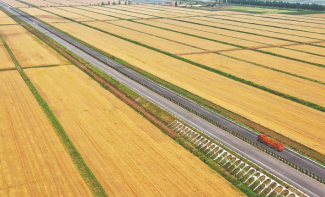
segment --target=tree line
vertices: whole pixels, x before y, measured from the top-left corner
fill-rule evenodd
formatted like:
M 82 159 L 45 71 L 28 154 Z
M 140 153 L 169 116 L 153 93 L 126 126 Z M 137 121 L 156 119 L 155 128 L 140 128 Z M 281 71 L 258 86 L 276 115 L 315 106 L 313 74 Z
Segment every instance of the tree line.
M 292 3 L 281 1 L 270 1 L 252 0 L 228 0 L 228 3 L 232 4 L 249 5 L 260 6 L 271 7 L 284 8 L 297 9 L 310 10 L 319 11 L 323 11 L 325 10 L 325 6 L 313 3 L 312 4 L 308 4 L 304 3 L 305 4 L 297 3 Z

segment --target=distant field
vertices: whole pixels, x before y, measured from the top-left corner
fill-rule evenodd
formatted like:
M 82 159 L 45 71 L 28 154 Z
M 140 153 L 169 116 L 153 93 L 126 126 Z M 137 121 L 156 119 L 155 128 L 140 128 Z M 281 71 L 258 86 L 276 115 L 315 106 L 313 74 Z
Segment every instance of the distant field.
M 201 161 L 164 134 L 146 119 L 102 87 L 88 76 L 74 66 L 58 66 L 60 67 L 29 69 L 25 71 L 39 90 L 52 109 L 80 153 L 106 191 L 109 196 L 130 196 L 134 195 L 141 196 L 218 196 L 222 195 L 231 196 L 243 196 L 243 194 L 232 188 L 231 184 L 207 166 Z
M 39 40 L 25 29 L 23 27 L 16 25 L 12 25 L 8 26 L 0 26 L 0 34 L 1 34 L 22 67 L 30 67 L 52 65 L 57 65 L 66 64 L 69 62 L 61 56 L 55 51 L 48 46 L 46 44 Z
M 62 195 L 69 196 L 92 196 L 92 193 L 77 169 L 73 162 L 40 106 L 27 86 L 17 71 L 4 71 L 0 73 L 0 93 L 1 97 L 0 102 L 0 134 L 0 143 L 1 141 L 0 152 L 1 169 L 0 180 L 0 196 L 20 197 L 23 196 L 58 196 Z

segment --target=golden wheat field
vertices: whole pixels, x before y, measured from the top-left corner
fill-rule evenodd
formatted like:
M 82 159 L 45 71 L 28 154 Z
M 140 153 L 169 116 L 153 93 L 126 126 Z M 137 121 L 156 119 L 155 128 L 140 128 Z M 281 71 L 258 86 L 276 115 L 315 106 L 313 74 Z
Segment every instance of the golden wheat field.
M 35 37 L 25 29 L 23 27 L 16 25 L 12 25 L 8 26 L 0 26 L 0 34 L 1 34 L 11 50 L 22 67 L 30 67 L 52 65 L 56 65 L 67 64 L 68 61 L 44 43 Z
M 167 19 L 157 19 L 153 20 L 139 20 L 139 22 L 155 26 L 161 27 L 186 33 L 194 34 L 200 36 L 217 40 L 226 41 L 230 43 L 236 44 L 249 47 L 259 46 L 272 45 L 284 45 L 292 43 L 292 42 L 271 38 L 256 35 L 246 34 L 238 32 L 222 29 L 214 28 L 212 27 L 202 26 L 198 24 L 194 24 L 183 22 Z M 224 36 L 220 36 L 220 34 Z M 230 40 L 235 39 L 232 41 Z
M 142 34 L 137 32 L 120 27 L 114 27 L 114 25 L 107 24 L 100 22 L 94 23 L 86 23 L 105 31 L 114 33 L 118 35 L 123 35 L 123 37 L 132 39 L 140 42 L 146 44 L 155 46 L 160 45 L 166 45 L 157 48 L 163 50 L 167 47 L 169 47 L 168 52 L 176 53 L 197 52 L 201 52 L 205 50 L 215 51 L 220 50 L 225 50 L 236 49 L 236 47 L 215 42 L 203 39 L 182 34 L 168 31 L 149 27 L 148 26 L 144 26 L 142 31 L 162 38 L 169 39 L 167 40 L 160 39 L 160 43 L 151 42 L 152 39 L 154 39 L 153 36 L 146 35 L 142 33 Z M 114 24 L 118 24 L 124 27 L 128 28 L 132 28 L 138 24 L 126 21 L 122 21 L 117 23 L 111 22 Z M 151 32 L 143 31 L 150 28 Z M 190 46 L 187 46 L 180 43 L 185 43 Z M 156 36 L 155 40 L 159 40 Z M 138 31 L 140 29 L 135 29 Z M 173 50 L 173 45 L 175 47 Z M 173 41 L 168 42 L 169 40 Z M 184 50 L 181 49 L 184 48 Z
M 182 14 L 172 13 L 167 11 L 155 10 L 149 10 L 135 9 L 132 7 L 128 6 L 120 7 L 121 6 L 117 7 L 114 9 L 128 11 L 132 13 L 133 13 L 145 14 L 153 17 L 162 17 L 173 18 L 177 17 L 190 16 L 187 14 Z
M 250 50 L 236 50 L 238 51 L 234 51 L 222 52 L 222 54 L 248 61 L 272 68 L 283 71 L 295 74 L 301 76 L 316 80 L 323 82 L 325 82 L 325 68 L 316 66 L 313 66 L 309 64 L 296 61 L 284 58 L 274 56 L 257 52 Z M 272 59 L 272 61 L 269 60 Z
M 138 18 L 153 18 L 153 16 L 151 16 L 144 14 L 137 13 L 131 12 L 115 9 L 114 6 L 103 6 L 105 7 L 100 7 L 99 9 L 114 13 L 119 14 L 130 16 Z
M 12 60 L 9 54 L 1 41 L 0 42 L 0 58 L 1 62 L 0 65 L 0 69 L 4 69 L 15 68 L 15 65 Z
M 288 28 L 288 29 L 281 28 L 275 27 L 271 27 L 258 25 L 252 24 L 244 23 L 245 20 L 241 21 L 242 20 L 235 22 L 236 21 L 223 20 L 219 19 L 218 20 L 219 16 L 213 16 L 210 18 L 206 17 L 200 19 L 210 21 L 223 23 L 228 25 L 244 27 L 245 28 L 261 30 L 278 34 L 283 34 L 287 35 L 298 36 L 302 38 L 306 38 L 322 40 L 324 39 L 324 36 L 320 33 L 306 32 Z M 222 17 L 226 17 L 230 19 L 229 16 L 220 16 Z
M 67 11 L 70 12 L 78 14 L 89 17 L 90 18 L 97 20 L 115 20 L 116 18 L 108 16 L 101 14 L 96 13 L 89 11 L 84 10 L 81 6 L 81 8 L 77 7 L 73 8 L 74 7 L 64 7 L 66 8 L 62 8 L 62 9 Z
M 64 18 L 60 17 L 50 13 L 43 10 L 41 10 L 37 8 L 21 8 L 22 11 L 26 12 L 26 13 L 34 16 L 43 21 L 47 23 L 60 22 L 69 22 L 71 21 Z
M 17 1 L 15 0 L 1 0 L 4 2 L 14 7 L 19 8 L 24 7 L 28 7 L 28 5 Z
M 307 45 L 298 45 L 288 46 L 284 47 L 287 48 L 300 51 L 307 52 L 305 53 L 317 54 L 321 56 L 325 56 L 325 47 L 320 47 L 309 45 L 305 44 Z M 318 42 L 317 44 L 319 44 Z
M 58 15 L 61 16 L 77 21 L 89 21 L 96 20 L 90 17 L 74 13 L 58 8 L 50 7 L 52 8 L 42 8 L 46 11 L 49 11 L 50 12 Z
M 0 25 L 15 24 L 17 23 L 11 18 L 1 11 L 0 12 Z
M 310 23 L 315 23 L 315 18 L 305 16 L 301 15 L 292 16 L 288 15 L 278 14 L 272 14 L 268 15 L 271 17 L 282 18 L 280 19 L 290 20 L 294 20 Z M 317 23 L 325 24 L 325 19 L 319 18 L 317 19 Z
M 187 18 L 181 19 L 184 21 L 197 23 L 206 25 L 213 26 L 240 31 L 247 32 L 260 35 L 263 36 L 268 36 L 273 38 L 277 38 L 284 39 L 289 41 L 302 42 L 314 42 L 318 41 L 318 39 L 313 37 L 304 37 L 298 36 L 296 32 L 290 32 L 291 34 L 282 33 L 278 32 L 272 32 L 268 30 L 271 28 L 265 27 L 261 27 L 257 25 L 252 25 L 241 23 L 229 21 L 220 20 L 216 18 L 198 17 L 195 17 L 191 18 Z M 285 31 L 290 31 L 288 30 L 282 30 Z M 276 31 L 278 30 L 277 28 Z
M 135 30 L 165 38 L 173 40 L 177 42 L 181 42 L 187 44 L 191 41 L 194 37 L 187 36 L 180 33 L 175 32 L 157 28 L 146 25 L 133 22 L 124 20 L 120 20 L 118 21 L 111 21 L 110 23 L 119 25 L 125 27 L 131 28 Z M 166 27 L 166 28 L 174 31 L 186 33 L 203 37 L 204 38 L 208 38 L 213 39 L 217 41 L 221 41 L 233 44 L 241 45 L 242 46 L 248 47 L 267 46 L 264 44 L 262 44 L 246 40 L 236 39 L 238 38 L 229 37 L 221 35 L 211 34 L 213 33 L 206 32 L 190 29 L 185 28 L 174 25 L 170 25 L 172 26 Z M 217 47 L 213 49 L 215 50 L 223 50 L 227 49 L 224 45 L 217 42 L 216 41 L 213 45 Z M 139 20 L 139 22 L 144 23 L 148 22 L 144 20 Z M 159 23 L 154 23 L 155 27 L 159 25 Z M 184 51 L 180 53 L 187 53 Z M 148 24 L 151 24 L 149 20 Z M 199 47 L 203 48 L 202 47 L 201 44 Z M 184 39 L 179 39 L 180 37 Z M 220 46 L 217 48 L 218 44 Z M 208 47 L 207 50 L 209 50 Z
M 120 14 L 115 13 L 108 11 L 110 10 L 103 10 L 99 8 L 101 7 L 95 6 L 90 6 L 86 7 L 83 7 L 82 9 L 98 13 L 111 16 L 114 17 L 116 17 L 116 19 L 134 19 L 138 17 L 136 17 Z
M 217 196 L 221 195 L 230 196 L 244 196 L 223 178 L 190 153 L 164 134 L 142 116 L 109 92 L 105 90 L 88 76 L 74 66 L 61 66 L 48 68 L 31 69 L 25 70 L 31 80 L 35 84 L 58 118 L 67 133 L 85 161 L 106 191 L 109 196 Z
M 78 24 L 65 24 L 55 24 L 56 27 L 88 43 L 133 65 L 182 88 L 183 88 L 210 101 L 226 108 L 266 127 L 276 131 L 287 137 L 299 142 L 324 154 L 325 152 L 325 139 L 320 139 L 318 134 L 322 132 L 325 125 L 325 115 L 324 113 L 279 97 L 221 76 L 211 72 L 162 54 L 111 36 Z
M 0 73 L 0 93 L 1 97 L 0 102 L 0 159 L 1 163 L 0 184 L 0 197 L 57 196 L 92 196 L 92 193 L 80 174 L 47 118 L 36 100 L 18 72 L 16 71 L 4 71 Z
M 35 6 L 41 7 L 39 6 L 45 7 L 56 6 L 60 5 L 58 3 L 54 3 L 54 0 L 53 2 L 49 1 L 39 0 L 27 0 L 23 1 L 26 2 Z
M 166 51 L 170 53 L 181 53 L 185 52 L 189 53 L 194 52 L 203 52 L 204 50 L 185 45 L 180 43 L 176 43 L 171 41 L 160 38 L 131 30 L 121 27 L 102 22 L 88 22 L 86 24 L 117 35 L 137 41 L 155 48 L 160 49 Z M 178 37 L 174 36 L 177 38 L 183 35 L 178 35 Z M 130 26 L 125 26 L 128 27 Z
M 323 57 L 310 54 L 302 52 L 292 50 L 283 48 L 267 48 L 265 49 L 260 49 L 263 51 L 269 52 L 292 58 L 300 60 L 314 63 L 319 64 L 325 65 L 325 58 Z
M 308 23 L 302 22 L 298 20 L 299 21 L 293 20 L 283 20 L 275 18 L 271 18 L 269 15 L 265 15 L 262 14 L 258 15 L 247 15 L 233 16 L 234 18 L 239 19 L 243 18 L 252 20 L 253 21 L 258 20 L 260 21 L 271 22 L 275 24 L 285 24 L 297 26 L 308 27 L 319 28 L 323 29 L 325 28 L 325 24 L 315 23 Z
M 238 77 L 255 83 L 269 88 L 276 91 L 285 93 L 301 99 L 315 103 L 325 107 L 325 85 L 309 81 L 292 76 L 282 73 L 244 62 L 220 55 L 211 53 L 209 54 L 204 54 L 186 55 L 182 57 L 193 61 L 210 67 L 233 75 Z
M 306 27 L 300 26 L 296 24 L 293 25 L 289 24 L 285 24 L 278 22 L 265 21 L 261 21 L 255 18 L 256 19 L 248 19 L 241 17 L 235 18 L 231 16 L 218 16 L 218 19 L 222 19 L 236 21 L 236 22 L 250 24 L 259 25 L 264 28 L 265 27 L 270 26 L 280 28 L 280 31 L 278 30 L 280 32 L 282 32 L 282 29 L 289 29 L 297 32 L 298 35 L 305 35 L 300 33 L 304 32 L 302 31 L 313 33 L 321 34 L 325 33 L 325 29 L 309 27 Z M 310 36 L 313 37 L 315 36 Z

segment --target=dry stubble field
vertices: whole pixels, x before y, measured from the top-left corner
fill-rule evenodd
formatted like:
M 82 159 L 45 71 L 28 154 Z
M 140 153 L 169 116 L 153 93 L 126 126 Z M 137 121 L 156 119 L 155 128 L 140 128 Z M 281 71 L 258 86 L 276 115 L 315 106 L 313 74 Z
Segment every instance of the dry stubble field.
M 0 34 L 1 34 L 11 50 L 22 67 L 31 67 L 51 65 L 59 65 L 66 64 L 69 62 L 55 51 L 43 42 L 39 40 L 25 29 L 21 26 L 17 25 L 11 25 L 9 26 L 0 26 Z
M 92 193 L 74 164 L 40 106 L 25 83 L 20 75 L 17 71 L 2 71 L 0 74 L 0 136 L 0 197 L 55 196 L 92 196 Z
M 27 74 L 45 99 L 90 168 L 105 189 L 109 196 L 130 196 L 134 195 L 143 196 L 223 196 L 243 196 L 230 183 L 213 171 L 196 157 L 180 146 L 139 114 L 112 94 L 105 90 L 96 82 L 74 66 L 59 66 L 59 67 L 27 69 Z
M 0 12 L 0 25 L 16 24 L 17 24 L 14 20 L 1 11 Z

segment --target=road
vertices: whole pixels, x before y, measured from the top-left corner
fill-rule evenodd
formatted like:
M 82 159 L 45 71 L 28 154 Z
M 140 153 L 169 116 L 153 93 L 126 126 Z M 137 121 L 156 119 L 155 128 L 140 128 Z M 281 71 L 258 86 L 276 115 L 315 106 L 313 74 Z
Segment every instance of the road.
M 210 111 L 203 107 L 149 80 L 126 68 L 107 58 L 87 47 L 66 36 L 33 18 L 28 16 L 16 9 L 0 1 L 0 5 L 51 38 L 82 58 L 127 86 L 147 99 L 154 103 L 210 136 L 239 154 L 255 163 L 276 176 L 311 196 L 325 196 L 325 187 L 316 181 L 257 149 L 206 121 L 160 95 L 161 94 L 212 120 L 237 133 L 252 141 L 256 141 L 257 137 L 256 133 L 233 122 L 215 113 Z M 281 157 L 285 158 L 291 161 L 305 169 L 325 179 L 325 168 L 322 166 L 310 160 L 291 150 L 287 149 L 285 151 L 278 153 Z M 273 152 L 269 147 L 264 146 Z M 259 145 L 265 146 L 260 143 Z

